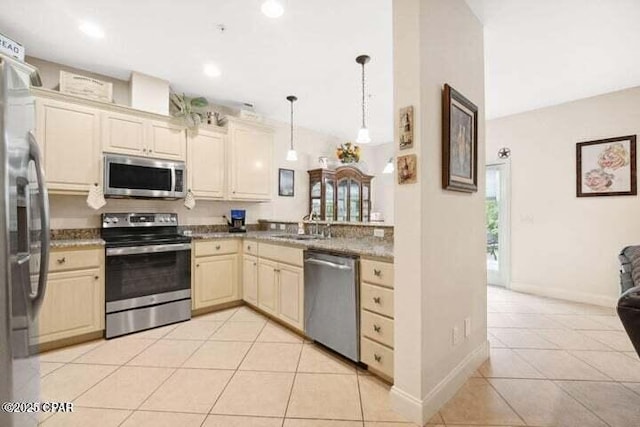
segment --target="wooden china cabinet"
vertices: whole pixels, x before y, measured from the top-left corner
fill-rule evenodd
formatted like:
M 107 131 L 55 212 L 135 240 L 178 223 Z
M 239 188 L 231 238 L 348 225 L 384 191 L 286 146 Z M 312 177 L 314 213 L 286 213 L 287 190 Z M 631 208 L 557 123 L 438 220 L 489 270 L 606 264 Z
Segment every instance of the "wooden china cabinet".
M 355 167 L 351 166 L 341 166 L 334 170 L 328 169 L 319 169 L 309 170 L 310 193 L 309 211 L 319 215 L 321 220 L 364 222 L 370 221 L 371 201 L 371 182 L 374 177 L 365 174 Z

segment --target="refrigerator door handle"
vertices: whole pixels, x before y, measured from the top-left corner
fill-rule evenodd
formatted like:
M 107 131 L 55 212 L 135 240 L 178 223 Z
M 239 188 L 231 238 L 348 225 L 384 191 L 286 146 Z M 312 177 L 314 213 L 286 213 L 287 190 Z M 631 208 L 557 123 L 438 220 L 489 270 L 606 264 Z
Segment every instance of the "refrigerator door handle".
M 29 160 L 34 161 L 37 181 L 40 211 L 41 232 L 40 245 L 40 269 L 37 290 L 29 294 L 29 297 L 32 302 L 34 317 L 38 313 L 43 301 L 47 282 L 50 239 L 50 228 L 49 205 L 48 195 L 39 146 L 38 145 L 34 134 L 31 130 L 28 134 L 29 146 Z

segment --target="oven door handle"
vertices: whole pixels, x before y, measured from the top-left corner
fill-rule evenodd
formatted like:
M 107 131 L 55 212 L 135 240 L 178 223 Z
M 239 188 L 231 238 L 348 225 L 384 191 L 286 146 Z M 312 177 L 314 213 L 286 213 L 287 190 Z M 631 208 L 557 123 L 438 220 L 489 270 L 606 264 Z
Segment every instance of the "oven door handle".
M 138 246 L 128 247 L 106 248 L 106 256 L 120 256 L 136 254 L 143 254 L 167 252 L 184 251 L 191 249 L 191 243 L 183 243 L 179 244 L 168 244 L 154 245 Z

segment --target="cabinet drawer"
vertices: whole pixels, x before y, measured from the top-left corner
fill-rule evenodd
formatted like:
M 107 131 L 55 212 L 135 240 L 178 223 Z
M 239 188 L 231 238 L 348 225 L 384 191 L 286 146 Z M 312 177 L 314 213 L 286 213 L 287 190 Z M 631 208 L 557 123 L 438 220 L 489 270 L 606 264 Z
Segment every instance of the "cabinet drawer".
M 258 255 L 258 245 L 256 241 L 250 240 L 244 240 L 243 243 L 243 248 L 244 254 L 248 254 L 256 256 Z
M 362 259 L 361 262 L 361 277 L 363 281 L 387 287 L 394 288 L 394 282 L 393 284 L 394 277 L 393 264 L 384 262 Z
M 56 251 L 51 251 L 49 262 L 49 272 L 86 269 L 98 267 L 101 265 L 101 260 L 104 255 L 104 249 L 91 249 L 89 250 L 78 250 Z
M 227 240 L 222 240 L 200 241 L 195 242 L 195 257 L 227 254 L 232 254 L 238 252 L 238 245 L 239 241 L 235 239 L 231 239 Z
M 364 310 L 361 313 L 361 335 L 386 345 L 390 347 L 394 347 L 394 324 L 393 320 L 387 318 Z
M 378 286 L 362 283 L 361 290 L 361 305 L 364 309 L 393 318 L 393 307 L 394 301 L 393 294 L 393 290 L 384 288 Z
M 394 355 L 392 350 L 367 338 L 361 338 L 361 361 L 369 366 L 369 367 L 374 369 L 391 378 L 393 378 Z
M 298 266 L 303 266 L 303 250 L 298 248 L 262 243 L 258 244 L 258 253 L 260 258 L 266 258 L 280 262 Z

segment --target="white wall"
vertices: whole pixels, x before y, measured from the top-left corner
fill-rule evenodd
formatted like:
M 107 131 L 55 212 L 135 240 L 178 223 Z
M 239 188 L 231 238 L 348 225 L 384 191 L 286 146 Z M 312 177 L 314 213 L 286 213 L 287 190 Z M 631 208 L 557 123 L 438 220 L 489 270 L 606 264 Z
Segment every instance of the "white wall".
M 362 147 L 363 155 L 368 167 L 368 173 L 375 176 L 372 182 L 372 212 L 378 212 L 382 213 L 385 224 L 394 224 L 394 184 L 395 174 L 383 174 L 382 172 L 389 159 L 395 155 L 393 143 L 387 143 L 376 145 Z
M 264 203 L 238 202 L 198 201 L 195 208 L 190 211 L 184 207 L 181 201 L 126 199 L 107 199 L 107 205 L 98 212 L 87 207 L 84 196 L 51 196 L 51 224 L 53 229 L 71 228 L 100 227 L 100 212 L 139 212 L 143 211 L 158 212 L 178 212 L 180 223 L 192 225 L 223 223 L 222 215 L 228 215 L 231 208 L 247 209 L 247 223 L 255 223 L 259 219 L 270 219 L 300 221 L 308 212 L 308 177 L 307 170 L 318 166 L 317 159 L 319 155 L 330 155 L 341 141 L 329 135 L 302 128 L 295 128 L 295 147 L 298 152 L 298 162 L 286 162 L 286 155 L 290 142 L 289 124 L 278 122 L 268 122 L 275 127 L 275 136 L 273 188 L 273 201 Z M 295 197 L 278 197 L 278 168 L 295 169 Z
M 395 187 L 395 290 L 396 336 L 395 383 L 392 393 L 394 406 L 415 421 L 424 423 L 447 401 L 486 358 L 488 351 L 486 336 L 486 284 L 484 210 L 484 159 L 478 161 L 478 192 L 470 194 L 442 190 L 441 183 L 442 90 L 444 83 L 449 83 L 479 107 L 478 151 L 484 153 L 484 63 L 482 26 L 463 0 L 395 0 L 394 5 L 395 111 L 407 105 L 416 107 L 416 147 L 413 151 L 418 155 L 419 183 Z M 462 333 L 461 342 L 454 346 L 452 342 L 452 327 L 457 327 Z M 464 338 L 464 320 L 471 318 L 470 337 Z M 395 155 L 410 154 L 403 150 Z
M 636 196 L 577 198 L 575 193 L 576 175 L 576 143 L 586 141 L 640 133 L 640 87 L 626 90 L 498 119 L 487 121 L 487 161 L 495 160 L 498 148 L 506 146 L 511 148 L 511 234 L 512 256 L 511 285 L 515 289 L 563 298 L 613 306 L 619 293 L 617 255 L 624 246 L 640 243 L 640 202 Z

